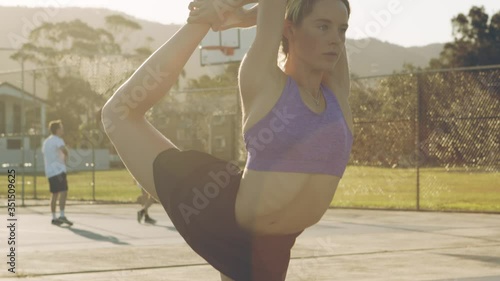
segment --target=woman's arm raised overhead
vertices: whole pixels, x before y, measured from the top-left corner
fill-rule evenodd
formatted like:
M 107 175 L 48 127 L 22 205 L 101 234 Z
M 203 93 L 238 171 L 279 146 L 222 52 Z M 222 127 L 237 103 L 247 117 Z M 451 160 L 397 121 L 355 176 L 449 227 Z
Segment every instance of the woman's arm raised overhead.
M 262 93 L 269 93 L 269 90 L 274 91 L 280 88 L 278 85 L 283 79 L 284 74 L 277 64 L 280 45 L 283 36 L 284 20 L 287 0 L 259 0 L 258 5 L 256 36 L 241 64 L 239 76 L 239 83 L 243 105 L 247 109 L 251 108 L 258 95 Z
M 244 104 L 250 104 L 256 94 L 262 92 L 263 87 L 268 87 L 270 83 L 265 83 L 265 81 L 281 81 L 279 76 L 284 74 L 277 64 L 279 49 L 283 35 L 284 21 L 287 0 L 248 0 L 244 1 L 240 0 L 204 0 L 192 2 L 190 6 L 191 12 L 188 22 L 211 24 L 213 29 L 225 29 L 232 26 L 237 27 L 246 27 L 257 23 L 256 37 L 242 61 L 239 76 L 239 80 L 242 98 Z M 259 2 L 251 9 L 246 11 L 238 10 L 236 6 L 230 5 L 236 3 L 242 3 L 246 4 Z
M 142 118 L 146 112 L 150 108 L 167 93 L 177 80 L 179 75 L 187 61 L 209 30 L 210 26 L 202 24 L 187 24 L 180 29 L 175 35 L 154 52 L 112 96 L 103 109 L 107 114 L 108 117 L 117 117 L 121 120 L 133 118 Z
M 175 35 L 151 55 L 113 95 L 102 109 L 102 120 L 106 133 L 115 147 L 124 164 L 133 176 L 146 191 L 158 199 L 153 178 L 152 164 L 157 155 L 164 150 L 176 147 L 173 143 L 154 128 L 145 118 L 146 111 L 162 98 L 171 88 L 185 64 L 209 29 L 210 25 L 192 24 L 186 24 Z
M 262 67 L 277 66 L 277 61 L 278 53 L 283 32 L 286 4 L 286 0 L 259 0 L 258 9 L 256 37 L 248 52 L 247 56 L 250 60 L 246 63 L 258 63 Z
M 259 0 L 258 4 L 257 27 L 255 39 L 244 59 L 242 63 L 240 76 L 245 80 L 253 78 L 255 83 L 263 77 L 269 77 L 270 74 L 274 74 L 280 70 L 277 64 L 279 49 L 282 38 L 286 5 L 286 0 Z

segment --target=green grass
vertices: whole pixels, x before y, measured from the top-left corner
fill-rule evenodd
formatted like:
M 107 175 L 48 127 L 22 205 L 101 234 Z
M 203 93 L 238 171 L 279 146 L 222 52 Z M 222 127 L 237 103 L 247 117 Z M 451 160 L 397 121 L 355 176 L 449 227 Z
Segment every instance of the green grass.
M 95 171 L 95 200 L 100 201 L 134 202 L 141 193 L 129 172 L 124 170 Z M 69 189 L 68 196 L 69 200 L 93 200 L 92 172 L 78 172 L 76 173 L 69 173 L 67 177 Z M 36 179 L 36 198 L 41 199 L 45 199 L 50 198 L 49 185 L 46 177 L 42 175 L 38 175 Z M 34 199 L 34 175 L 29 175 L 25 177 L 25 198 Z M 18 199 L 21 195 L 22 181 L 21 177 L 18 172 L 16 180 L 16 193 Z M 5 190 L 0 190 L 0 196 L 5 197 Z
M 431 210 L 490 211 L 496 212 L 500 211 L 500 173 L 474 171 L 463 169 L 427 168 L 420 170 L 420 208 Z M 416 209 L 417 193 L 416 176 L 416 169 L 394 169 L 371 167 L 350 166 L 346 171 L 332 202 L 332 206 L 343 207 L 360 207 L 371 208 Z
M 428 168 L 420 170 L 420 208 L 428 210 L 450 210 L 496 212 L 500 212 L 500 173 L 474 171 L 462 169 Z M 340 207 L 371 208 L 406 209 L 416 209 L 416 169 L 394 169 L 371 167 L 349 166 L 339 186 L 331 206 Z M 96 171 L 95 178 L 95 199 L 99 201 L 134 202 L 140 193 L 128 171 L 124 170 L 111 170 L 109 171 Z M 93 200 L 92 187 L 92 172 L 87 172 L 69 173 L 68 180 L 70 190 L 69 194 L 70 200 Z M 37 176 L 36 194 L 39 199 L 50 197 L 47 179 L 43 176 Z M 25 176 L 25 198 L 34 198 L 34 192 L 33 175 Z M 21 197 L 21 178 L 18 173 L 17 184 L 17 199 Z M 0 197 L 5 197 L 7 189 L 3 187 L 0 191 Z

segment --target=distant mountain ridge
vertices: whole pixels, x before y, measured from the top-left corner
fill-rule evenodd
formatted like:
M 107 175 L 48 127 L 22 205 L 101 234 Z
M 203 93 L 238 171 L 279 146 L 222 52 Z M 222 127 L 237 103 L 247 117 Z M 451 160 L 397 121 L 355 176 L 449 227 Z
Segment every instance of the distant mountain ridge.
M 393 72 L 402 70 L 405 63 L 409 63 L 419 67 L 427 67 L 431 59 L 438 57 L 444 46 L 444 44 L 437 43 L 421 47 L 412 47 L 408 48 L 375 39 L 369 39 L 367 46 L 358 52 L 351 50 L 350 61 L 351 71 L 360 77 L 368 76 L 393 74 Z M 356 46 L 356 40 L 348 40 L 348 44 L 352 46 Z
M 167 25 L 135 18 L 122 13 L 106 9 L 84 8 L 39 8 L 17 7 L 0 7 L 0 18 L 2 22 L 0 26 L 0 48 L 14 48 L 19 47 L 19 38 L 26 38 L 29 32 L 45 20 L 52 22 L 67 21 L 78 19 L 94 27 L 104 27 L 105 17 L 109 15 L 118 14 L 137 22 L 142 26 L 142 30 L 132 33 L 127 48 L 133 49 L 142 46 L 146 38 L 152 37 L 151 47 L 157 48 L 177 31 L 182 26 L 174 24 Z M 359 77 L 390 74 L 397 70 L 401 70 L 404 63 L 409 63 L 423 67 L 427 66 L 430 60 L 439 56 L 444 44 L 434 44 L 422 47 L 415 47 L 407 48 L 375 39 L 348 40 L 347 46 L 363 46 L 363 48 L 357 48 L 350 57 L 351 71 Z M 185 68 L 187 78 L 196 78 L 204 74 L 215 74 L 220 72 L 221 67 L 208 68 L 199 66 L 199 54 L 195 53 L 191 58 Z M 17 68 L 19 64 L 8 60 L 8 51 L 0 51 L 0 72 Z

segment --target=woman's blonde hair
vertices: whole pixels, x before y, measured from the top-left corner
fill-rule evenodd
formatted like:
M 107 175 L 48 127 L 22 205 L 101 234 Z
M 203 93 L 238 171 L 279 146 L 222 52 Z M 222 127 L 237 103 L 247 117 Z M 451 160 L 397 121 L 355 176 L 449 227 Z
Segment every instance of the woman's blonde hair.
M 315 4 L 320 0 L 287 0 L 285 19 L 291 22 L 296 26 L 300 26 L 305 17 L 309 15 L 312 11 Z M 282 51 L 287 58 L 289 51 L 289 46 L 288 41 L 284 36 L 282 39 Z M 345 5 L 347 9 L 348 15 L 349 17 L 351 12 L 350 7 L 349 0 L 341 0 Z

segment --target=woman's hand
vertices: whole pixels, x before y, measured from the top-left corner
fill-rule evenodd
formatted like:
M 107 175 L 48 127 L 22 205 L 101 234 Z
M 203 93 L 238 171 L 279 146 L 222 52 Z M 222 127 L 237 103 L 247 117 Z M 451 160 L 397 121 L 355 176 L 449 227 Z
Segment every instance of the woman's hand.
M 232 28 L 240 28 L 249 27 L 246 23 L 246 12 L 243 8 L 239 8 L 227 14 L 226 19 L 225 17 L 224 21 L 212 24 L 212 30 L 215 31 L 221 31 L 226 30 Z
M 195 0 L 189 4 L 190 15 L 189 13 L 188 23 L 208 24 L 212 25 L 216 24 L 220 24 L 225 21 L 229 13 L 233 12 L 236 8 L 227 4 L 225 0 Z
M 224 14 L 217 13 L 217 8 L 211 8 L 212 5 L 206 6 L 209 3 L 214 2 L 211 0 L 196 0 L 190 3 L 189 8 L 191 11 L 190 15 L 188 19 L 188 23 L 209 24 L 211 25 L 213 31 L 221 31 L 232 28 L 245 28 L 254 25 L 255 23 L 251 24 L 251 18 L 256 18 L 256 9 L 247 11 L 242 7 L 230 10 L 232 11 L 227 10 Z

